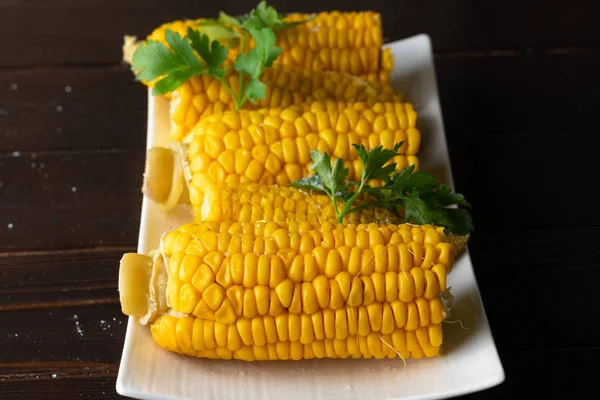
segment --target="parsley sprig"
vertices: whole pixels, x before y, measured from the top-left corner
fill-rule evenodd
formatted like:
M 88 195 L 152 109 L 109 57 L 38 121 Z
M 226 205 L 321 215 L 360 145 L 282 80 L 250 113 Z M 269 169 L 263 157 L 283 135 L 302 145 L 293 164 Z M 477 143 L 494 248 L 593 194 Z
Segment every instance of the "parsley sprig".
M 429 224 L 446 227 L 449 232 L 460 235 L 468 234 L 474 229 L 472 219 L 467 209 L 471 207 L 462 194 L 453 193 L 447 185 L 439 184 L 433 175 L 422 170 L 414 171 L 414 164 L 400 171 L 396 171 L 396 164 L 391 162 L 404 142 L 400 142 L 392 149 L 386 149 L 381 146 L 376 147 L 367 152 L 364 146 L 353 144 L 363 165 L 362 174 L 359 182 L 347 180 L 348 170 L 341 159 L 337 159 L 332 163 L 329 155 L 316 150 L 310 152 L 313 161 L 311 168 L 315 175 L 295 181 L 291 186 L 325 194 L 332 200 L 338 221 L 342 222 L 345 215 L 370 207 L 381 207 L 396 213 L 407 222 L 418 224 Z M 368 182 L 374 179 L 381 180 L 385 183 L 378 187 L 370 186 Z M 354 203 L 360 197 L 360 203 Z
M 133 55 L 132 70 L 140 81 L 154 82 L 152 95 L 163 95 L 176 89 L 191 77 L 199 75 L 209 75 L 219 80 L 229 92 L 237 110 L 247 101 L 254 103 L 266 96 L 266 86 L 260 79 L 265 68 L 272 66 L 282 51 L 276 44 L 275 30 L 286 28 L 307 22 L 308 20 L 289 23 L 284 21 L 285 16 L 279 13 L 265 1 L 261 1 L 247 16 L 235 17 L 221 12 L 218 19 L 210 19 L 199 22 L 194 28 L 189 27 L 184 37 L 170 30 L 165 31 L 165 45 L 161 42 L 149 40 L 141 43 Z M 229 49 L 241 47 L 232 68 L 239 74 L 239 86 L 233 89 L 225 77 L 230 67 L 222 65 L 228 56 Z M 254 48 L 247 49 L 250 38 L 254 41 Z

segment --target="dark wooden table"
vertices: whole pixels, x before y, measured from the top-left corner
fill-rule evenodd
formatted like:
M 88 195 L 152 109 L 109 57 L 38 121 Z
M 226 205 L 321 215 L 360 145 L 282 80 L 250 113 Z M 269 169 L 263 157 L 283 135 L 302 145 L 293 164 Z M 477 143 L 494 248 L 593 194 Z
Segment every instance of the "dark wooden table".
M 590 398 L 598 393 L 600 334 L 592 325 L 598 315 L 600 270 L 600 221 L 598 187 L 600 136 L 600 14 L 594 1 L 482 1 L 478 0 L 390 1 L 273 1 L 280 11 L 313 11 L 323 9 L 375 9 L 383 13 L 386 40 L 394 40 L 425 32 L 432 36 L 441 99 L 457 188 L 473 203 L 476 229 L 470 248 L 485 305 L 507 375 L 505 384 L 467 397 L 475 399 L 550 398 Z M 120 62 L 123 34 L 143 36 L 160 23 L 182 17 L 213 16 L 220 8 L 232 13 L 248 10 L 255 2 L 223 0 L 218 2 L 135 0 L 0 0 L 0 399 L 40 399 L 119 398 L 114 389 L 127 324 L 118 304 L 117 281 L 118 261 L 123 252 L 136 249 L 142 196 L 140 192 L 146 133 L 146 91 Z

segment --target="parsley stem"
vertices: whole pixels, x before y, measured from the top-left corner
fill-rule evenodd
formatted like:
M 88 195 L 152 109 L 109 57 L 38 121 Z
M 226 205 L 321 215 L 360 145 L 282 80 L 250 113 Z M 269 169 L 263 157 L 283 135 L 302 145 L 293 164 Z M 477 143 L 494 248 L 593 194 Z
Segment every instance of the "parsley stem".
M 240 102 L 236 102 L 236 109 L 239 109 L 244 102 L 245 100 L 245 96 L 246 95 L 242 96 L 244 84 L 244 73 L 240 71 L 239 75 L 238 94 L 238 95 L 241 100 L 237 100 Z M 241 50 L 242 54 L 246 53 L 246 49 L 248 36 L 248 33 L 244 33 L 242 37 Z
M 370 207 L 377 207 L 383 205 L 383 203 L 379 201 L 375 201 L 377 202 L 364 203 L 357 206 L 349 210 L 348 210 L 347 214 L 348 214 L 359 211 L 359 210 Z
M 336 216 L 338 216 L 338 221 L 340 221 L 341 223 L 339 210 L 338 208 L 337 201 L 335 197 L 335 194 L 331 193 L 331 195 L 329 190 L 326 190 L 326 192 L 332 201 L 334 209 Z
M 364 184 L 364 179 L 355 193 L 345 204 L 343 209 L 342 210 L 341 214 L 340 214 L 336 212 L 338 216 L 338 222 L 341 223 L 343 222 L 343 217 L 349 213 L 350 213 L 349 209 L 351 205 L 357 197 L 361 194 Z M 335 201 L 334 199 L 334 203 L 335 205 Z

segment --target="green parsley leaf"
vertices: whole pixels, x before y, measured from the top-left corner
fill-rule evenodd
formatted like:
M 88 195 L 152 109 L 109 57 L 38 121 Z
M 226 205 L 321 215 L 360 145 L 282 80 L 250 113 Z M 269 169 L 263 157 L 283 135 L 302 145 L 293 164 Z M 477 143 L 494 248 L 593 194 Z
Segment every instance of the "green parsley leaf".
M 422 170 L 414 172 L 414 164 L 400 171 L 393 179 L 393 182 L 391 186 L 394 191 L 400 193 L 411 193 L 416 194 L 430 192 L 436 187 L 437 181 L 433 175 Z
M 459 235 L 466 235 L 474 230 L 474 226 L 472 218 L 468 211 L 464 209 L 456 208 L 449 208 L 445 209 L 446 215 L 448 222 L 448 228 L 450 232 Z
M 393 159 L 403 143 L 398 143 L 391 149 L 385 149 L 381 146 L 376 147 L 367 152 L 363 145 L 354 145 L 363 164 L 363 172 L 360 183 L 346 180 L 348 172 L 341 159 L 337 159 L 332 166 L 330 156 L 316 150 L 310 151 L 314 163 L 310 166 L 315 172 L 315 176 L 292 182 L 292 186 L 325 193 L 332 199 L 337 218 L 340 223 L 346 214 L 369 207 L 382 207 L 396 213 L 407 222 L 418 224 L 429 224 L 446 227 L 449 232 L 462 235 L 467 234 L 473 230 L 473 222 L 468 211 L 462 207 L 471 207 L 463 195 L 452 192 L 447 185 L 440 185 L 432 174 L 421 170 L 414 172 L 415 166 L 410 166 L 399 172 L 395 172 L 395 164 L 384 165 Z M 373 179 L 380 179 L 385 182 L 383 186 L 371 187 L 367 182 Z M 351 206 L 360 195 L 364 195 L 359 205 Z M 338 202 L 345 203 L 340 212 L 337 207 Z
M 247 83 L 246 90 L 246 96 L 252 103 L 256 103 L 260 99 L 264 98 L 266 94 L 266 85 L 258 79 L 253 78 Z
M 173 55 L 174 59 L 179 61 L 182 64 L 194 65 L 198 65 L 199 61 L 194 53 L 192 48 L 190 44 L 186 38 L 182 38 L 179 34 L 168 29 L 165 33 L 165 40 L 170 47 L 173 51 Z
M 450 188 L 446 185 L 441 185 L 437 188 L 436 195 L 437 199 L 440 204 L 444 206 L 455 204 L 459 206 L 472 207 L 462 194 L 456 193 L 452 193 Z
M 266 67 L 271 67 L 276 59 L 281 53 L 282 49 L 274 45 L 276 42 L 276 37 L 272 30 L 266 28 L 262 28 L 257 30 L 251 28 L 250 32 L 256 44 L 255 50 L 258 52 L 263 66 Z
M 155 84 L 152 93 L 155 95 L 163 95 L 174 89 L 193 76 L 204 73 L 206 68 L 200 62 L 194 53 L 192 46 L 187 38 L 183 38 L 177 33 L 167 30 L 165 34 L 165 39 L 169 47 L 159 42 L 153 41 L 148 41 L 140 45 L 134 53 L 133 57 L 132 70 L 136 75 L 136 79 L 143 81 L 153 81 L 160 78 Z
M 272 7 L 267 5 L 267 2 L 263 0 L 258 4 L 256 8 L 252 10 L 247 18 L 243 20 L 243 27 L 249 30 L 254 29 L 268 28 L 274 30 L 287 28 L 308 22 L 314 18 L 314 16 L 306 20 L 288 23 L 284 21 L 285 15 L 279 13 Z
M 299 180 L 292 182 L 290 186 L 318 193 L 325 193 L 324 186 L 320 175 L 312 175 L 306 178 L 303 178 Z
M 218 20 L 212 19 L 206 19 L 196 24 L 196 30 L 203 34 L 208 36 L 211 41 L 218 41 L 225 44 L 229 48 L 233 48 L 238 47 L 240 43 L 241 35 Z
M 178 87 L 187 81 L 193 75 L 188 71 L 173 71 L 162 79 L 156 82 L 153 89 L 152 93 L 162 95 L 168 93 L 172 87 Z
M 320 176 L 324 187 L 331 195 L 335 195 L 342 185 L 342 183 L 346 178 L 348 174 L 348 169 L 344 167 L 342 159 L 337 159 L 332 166 L 330 157 L 327 153 L 322 153 L 316 150 L 311 150 L 310 153 L 313 162 L 310 167 Z
M 220 11 L 218 20 L 221 24 L 226 25 L 231 25 L 240 28 L 242 28 L 242 23 L 239 18 L 231 16 L 222 11 Z
M 223 77 L 225 76 L 225 71 L 220 67 L 227 57 L 228 52 L 227 48 L 223 46 L 217 41 L 212 41 L 212 43 L 207 35 L 202 34 L 198 31 L 188 27 L 188 37 L 192 44 L 193 49 L 196 51 L 205 62 L 211 75 Z
M 396 167 L 395 162 L 385 166 L 384 165 L 392 160 L 394 156 L 398 155 L 398 151 L 402 144 L 400 143 L 395 145 L 394 150 L 386 149 L 382 146 L 378 146 L 367 152 L 364 146 L 353 144 L 356 149 L 361 160 L 364 166 L 361 181 L 365 183 L 370 180 L 375 179 L 380 179 L 387 180 L 390 174 L 394 172 Z
M 260 75 L 262 70 L 261 67 L 262 63 L 261 62 L 260 55 L 255 48 L 246 53 L 241 53 L 237 56 L 236 61 L 233 68 L 239 72 L 244 73 L 253 78 L 258 78 Z

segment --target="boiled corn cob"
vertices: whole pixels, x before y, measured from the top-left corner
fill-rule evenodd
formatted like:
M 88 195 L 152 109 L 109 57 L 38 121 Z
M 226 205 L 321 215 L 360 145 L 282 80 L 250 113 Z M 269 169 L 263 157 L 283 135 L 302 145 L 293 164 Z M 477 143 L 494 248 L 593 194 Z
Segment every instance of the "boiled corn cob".
M 218 183 L 208 183 L 204 187 L 204 192 L 200 195 L 194 196 L 195 202 L 192 206 L 194 219 L 198 221 L 209 221 L 220 222 L 231 221 L 245 223 L 250 223 L 274 221 L 279 223 L 288 224 L 294 222 L 301 222 L 322 223 L 326 221 L 336 223 L 335 212 L 330 198 L 324 195 L 313 194 L 291 187 L 281 187 L 276 185 L 240 184 L 235 187 Z M 347 215 L 343 219 L 343 224 L 366 224 L 370 223 L 387 224 L 396 224 L 400 222 L 398 215 L 381 208 L 369 207 Z M 164 187 L 153 187 L 154 192 L 150 192 L 159 204 L 189 204 L 189 198 L 187 190 L 175 187 L 171 189 L 168 179 L 162 180 L 167 183 Z M 457 256 L 463 252 L 468 241 L 468 236 L 450 234 L 446 237 L 452 245 Z M 160 152 L 166 150 L 162 148 L 156 148 L 151 151 Z M 171 176 L 172 171 L 167 169 L 167 178 Z M 342 208 L 344 204 L 338 203 L 338 209 Z M 149 158 L 156 158 L 156 155 L 149 154 Z M 171 152 L 168 156 L 173 157 Z
M 324 358 L 394 358 L 398 356 L 416 358 L 438 356 L 443 341 L 441 323 L 447 314 L 440 295 L 446 291 L 446 275 L 453 262 L 452 246 L 448 243 L 443 229 L 427 225 L 336 225 L 331 223 L 313 224 L 306 222 L 283 224 L 272 222 L 262 223 L 202 222 L 185 225 L 164 235 L 159 250 L 152 257 L 129 253 L 121 260 L 119 288 L 123 313 L 140 318 L 142 324 L 150 324 L 154 341 L 166 349 L 191 356 L 223 359 L 264 360 Z
M 416 126 L 416 114 L 410 103 L 378 103 L 371 106 L 365 103 L 314 102 L 284 109 L 264 109 L 256 111 L 231 111 L 218 114 L 202 119 L 194 129 L 188 155 L 192 177 L 192 185 L 202 191 L 202 182 L 209 181 L 233 184 L 253 182 L 264 184 L 276 184 L 283 186 L 310 174 L 309 167 L 311 160 L 309 150 L 318 150 L 332 155 L 334 159 L 341 158 L 349 170 L 348 179 L 357 179 L 362 174 L 362 163 L 351 144 L 363 144 L 367 150 L 380 145 L 392 149 L 395 143 L 405 141 L 399 152 L 404 155 L 395 156 L 394 161 L 399 169 L 418 164 L 417 156 L 422 136 Z
M 255 103 L 245 102 L 244 109 L 256 109 L 274 107 L 284 108 L 294 104 L 310 103 L 314 101 L 332 100 L 373 103 L 378 102 L 404 102 L 404 95 L 389 86 L 366 82 L 350 75 L 334 72 L 310 71 L 300 68 L 278 66 L 265 69 L 261 79 L 267 86 L 265 98 Z M 192 78 L 171 93 L 172 99 L 170 107 L 171 124 L 170 139 L 174 141 L 183 141 L 200 119 L 222 111 L 236 109 L 229 90 L 219 80 L 206 75 Z M 239 75 L 231 73 L 225 78 L 237 94 Z
M 194 208 L 194 216 L 197 221 L 213 221 L 217 222 L 232 221 L 246 223 L 274 221 L 279 223 L 288 224 L 292 222 L 300 222 L 321 223 L 326 221 L 335 222 L 336 216 L 331 199 L 325 195 L 311 194 L 301 190 L 291 187 L 271 185 L 247 184 L 240 184 L 235 187 L 210 182 L 204 189 L 201 203 L 191 204 Z M 343 223 L 348 224 L 373 223 L 386 224 L 399 222 L 398 216 L 384 209 L 372 207 L 363 209 L 355 213 L 351 213 L 346 216 Z M 340 209 L 344 206 L 338 203 Z
M 362 163 L 351 144 L 363 144 L 367 150 L 380 145 L 392 149 L 395 143 L 405 141 L 399 152 L 403 154 L 393 158 L 399 170 L 411 165 L 418 169 L 419 161 L 417 156 L 422 136 L 416 126 L 417 115 L 410 103 L 376 103 L 370 106 L 366 103 L 322 102 L 313 102 L 283 109 L 277 108 L 252 111 L 243 110 L 218 113 L 201 120 L 194 129 L 189 146 L 173 143 L 186 150 L 177 153 L 172 157 L 158 158 L 146 168 L 145 179 L 179 187 L 180 185 L 155 178 L 165 168 L 182 170 L 184 162 L 189 164 L 188 185 L 191 204 L 202 204 L 203 187 L 212 182 L 225 182 L 232 186 L 242 183 L 255 183 L 284 186 L 311 173 L 309 167 L 311 160 L 309 150 L 318 150 L 344 160 L 344 164 L 349 170 L 348 179 L 356 179 L 362 175 Z M 161 205 L 165 210 L 177 204 L 178 200 Z M 156 203 L 161 204 L 161 200 L 150 192 L 146 192 Z M 184 180 L 182 172 L 178 179 Z
M 378 73 L 391 70 L 391 65 L 383 61 L 391 54 L 383 56 L 381 48 L 383 43 L 382 34 L 381 17 L 379 13 L 369 12 L 352 13 L 324 12 L 317 15 L 312 21 L 292 27 L 276 31 L 277 39 L 277 45 L 282 48 L 282 53 L 275 63 L 281 65 L 305 68 L 316 71 L 322 71 L 326 70 L 350 73 L 356 75 L 371 73 Z M 188 27 L 195 28 L 203 19 L 170 21 L 158 27 L 145 39 L 157 41 L 165 44 L 165 34 L 168 29 L 182 36 L 186 36 Z M 305 20 L 312 15 L 294 14 L 285 19 L 290 22 Z M 228 57 L 231 62 L 235 61 L 240 48 L 229 50 Z M 255 46 L 251 38 L 248 44 L 249 48 Z

